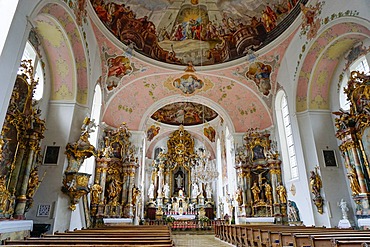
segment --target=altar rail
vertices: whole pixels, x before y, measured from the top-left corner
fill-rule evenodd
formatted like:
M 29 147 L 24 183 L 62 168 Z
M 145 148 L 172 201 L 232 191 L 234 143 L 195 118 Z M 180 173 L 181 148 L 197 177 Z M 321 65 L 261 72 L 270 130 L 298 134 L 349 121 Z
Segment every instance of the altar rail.
M 203 230 L 215 229 L 215 226 L 225 224 L 225 220 L 211 220 L 208 222 L 203 222 L 199 220 L 195 219 L 193 220 L 176 220 L 173 222 L 168 222 L 164 220 L 149 220 L 144 223 L 147 225 L 165 225 L 170 226 L 172 230 L 200 230 L 205 229 Z

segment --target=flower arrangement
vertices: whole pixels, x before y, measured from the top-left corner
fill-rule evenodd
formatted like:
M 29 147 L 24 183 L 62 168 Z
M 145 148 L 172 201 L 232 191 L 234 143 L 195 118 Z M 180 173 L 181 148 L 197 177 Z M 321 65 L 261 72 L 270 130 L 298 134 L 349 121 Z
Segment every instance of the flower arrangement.
M 175 220 L 175 218 L 171 216 L 167 216 L 169 217 L 166 217 L 165 221 L 168 223 L 173 223 Z
M 199 219 L 199 221 L 204 222 L 208 222 L 211 220 L 206 216 L 201 216 Z

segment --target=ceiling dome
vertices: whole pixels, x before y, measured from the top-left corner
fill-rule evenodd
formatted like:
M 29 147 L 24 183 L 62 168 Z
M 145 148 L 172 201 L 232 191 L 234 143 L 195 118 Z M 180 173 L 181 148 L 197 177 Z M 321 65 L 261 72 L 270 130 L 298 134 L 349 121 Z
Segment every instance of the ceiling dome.
M 142 0 L 121 1 L 101 0 L 90 0 L 97 15 L 104 24 L 120 41 L 144 55 L 156 60 L 172 64 L 186 65 L 190 62 L 196 66 L 217 64 L 233 60 L 242 57 L 250 51 L 255 51 L 261 48 L 279 36 L 294 20 L 299 13 L 298 0 L 289 0 L 285 1 L 277 0 L 210 0 L 206 1 L 198 0 L 155 0 L 150 1 Z

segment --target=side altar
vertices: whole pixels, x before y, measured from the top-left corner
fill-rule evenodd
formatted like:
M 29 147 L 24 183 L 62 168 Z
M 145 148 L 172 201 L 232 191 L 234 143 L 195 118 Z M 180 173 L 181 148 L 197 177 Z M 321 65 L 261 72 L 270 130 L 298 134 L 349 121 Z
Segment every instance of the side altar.
M 236 213 L 241 223 L 261 222 L 276 223 L 282 223 L 287 220 L 287 208 L 286 189 L 282 183 L 281 170 L 281 161 L 279 158 L 279 154 L 275 149 L 274 145 L 271 145 L 270 134 L 256 129 L 249 129 L 243 137 L 243 145 L 237 148 L 235 160 L 236 164 L 236 168 L 238 175 L 238 187 L 234 197 L 237 202 Z
M 152 174 L 150 184 L 148 191 L 148 200 L 146 204 L 146 212 L 147 218 L 151 220 L 170 216 L 194 218 L 199 216 L 199 213 L 204 211 L 207 218 L 214 219 L 214 197 L 213 193 L 214 181 L 217 178 L 218 174 L 214 161 L 210 160 L 211 154 L 203 147 L 194 148 L 194 141 L 189 132 L 185 131 L 183 126 L 180 126 L 178 130 L 174 131 L 167 142 L 167 152 L 161 151 L 152 164 Z

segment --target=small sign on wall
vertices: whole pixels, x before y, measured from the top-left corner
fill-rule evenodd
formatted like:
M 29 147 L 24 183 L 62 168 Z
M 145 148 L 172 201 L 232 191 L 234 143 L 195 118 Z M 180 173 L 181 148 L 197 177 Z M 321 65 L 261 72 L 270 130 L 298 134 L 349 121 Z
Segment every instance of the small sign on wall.
M 60 147 L 58 146 L 46 146 L 44 156 L 44 160 L 43 164 L 46 165 L 57 165 L 58 161 Z
M 335 167 L 339 166 L 337 164 L 335 152 L 334 150 L 323 150 L 323 154 L 325 167 Z

